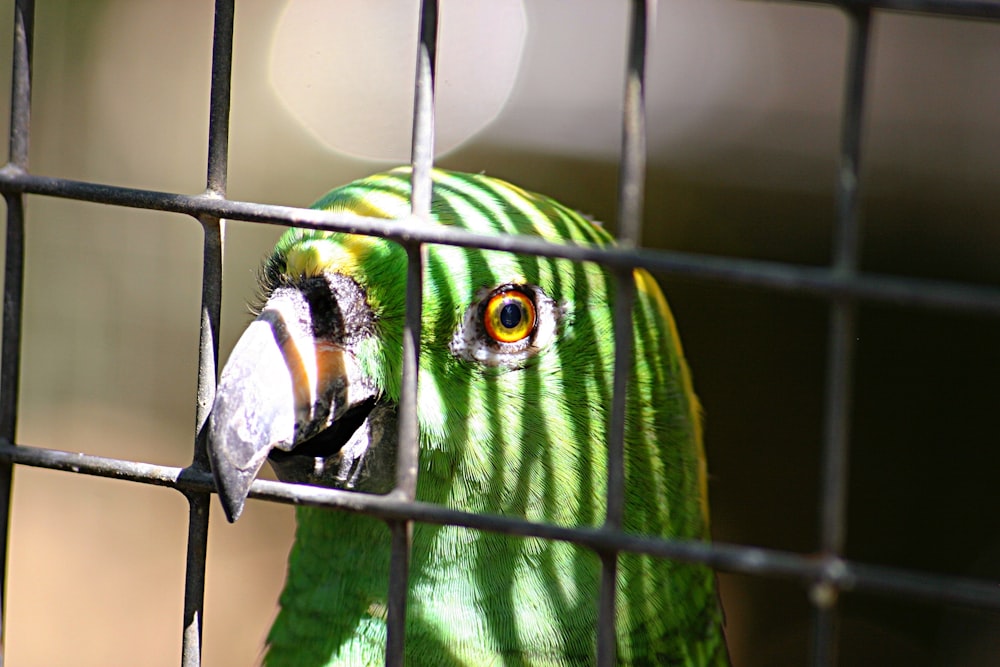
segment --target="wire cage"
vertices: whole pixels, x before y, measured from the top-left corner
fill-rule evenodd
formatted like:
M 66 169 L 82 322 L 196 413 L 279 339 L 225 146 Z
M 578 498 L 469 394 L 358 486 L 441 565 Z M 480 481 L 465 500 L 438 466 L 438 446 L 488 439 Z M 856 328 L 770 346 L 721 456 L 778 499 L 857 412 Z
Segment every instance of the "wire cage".
M 408 527 L 411 522 L 429 522 L 581 544 L 600 555 L 604 572 L 599 603 L 598 665 L 615 664 L 615 565 L 618 552 L 628 551 L 703 563 L 723 571 L 790 580 L 804 584 L 812 610 L 809 664 L 837 665 L 837 623 L 840 591 L 862 591 L 1000 610 L 1000 592 L 992 582 L 870 564 L 845 558 L 847 491 L 857 308 L 862 303 L 891 303 L 899 306 L 1000 315 L 1000 290 L 979 285 L 870 274 L 859 269 L 859 172 L 872 15 L 900 11 L 951 17 L 1000 20 L 1000 4 L 983 0 L 815 0 L 809 4 L 837 6 L 847 16 L 849 31 L 835 200 L 834 252 L 831 264 L 820 267 L 639 248 L 644 199 L 646 129 L 643 107 L 649 20 L 654 0 L 631 1 L 617 209 L 618 248 L 600 249 L 560 246 L 523 238 L 497 238 L 419 225 L 419 219 L 429 214 L 434 146 L 434 84 L 438 15 L 437 0 L 421 1 L 412 151 L 412 220 L 349 219 L 327 212 L 231 200 L 226 197 L 235 0 L 215 1 L 206 192 L 196 195 L 144 190 L 46 176 L 29 171 L 34 3 L 29 0 L 15 2 L 9 162 L 0 171 L 0 186 L 7 203 L 2 362 L 0 369 L 0 515 L 5 573 L 12 474 L 16 466 L 32 466 L 180 490 L 189 505 L 181 664 L 200 665 L 209 504 L 214 488 L 205 449 L 204 429 L 215 391 L 221 300 L 223 219 L 345 231 L 391 238 L 406 247 L 409 261 L 397 488 L 387 496 L 372 496 L 257 480 L 250 497 L 283 503 L 306 504 L 364 512 L 385 520 L 393 532 L 386 665 L 403 665 L 406 646 L 404 627 L 408 566 Z M 601 529 L 578 529 L 536 524 L 508 517 L 476 515 L 415 501 L 417 466 L 416 372 L 420 341 L 422 245 L 431 243 L 480 248 L 601 263 L 618 272 L 618 288 L 627 295 L 632 268 L 641 267 L 663 274 L 813 297 L 829 305 L 829 322 L 818 530 L 821 550 L 813 554 L 724 543 L 703 544 L 627 534 L 621 531 L 625 373 L 616 372 L 609 446 L 608 518 Z M 25 199 L 32 195 L 186 214 L 199 220 L 204 233 L 196 425 L 192 463 L 182 468 L 28 446 L 17 441 L 26 225 Z M 616 304 L 616 368 L 624 369 L 631 354 L 630 300 L 624 298 Z

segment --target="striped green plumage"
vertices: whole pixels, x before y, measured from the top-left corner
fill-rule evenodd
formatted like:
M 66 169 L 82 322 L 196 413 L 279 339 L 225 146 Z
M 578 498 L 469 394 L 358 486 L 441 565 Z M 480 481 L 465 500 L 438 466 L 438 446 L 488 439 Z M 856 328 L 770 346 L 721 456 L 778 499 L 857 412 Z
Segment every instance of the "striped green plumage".
M 597 265 L 446 246 L 426 247 L 419 411 L 421 441 L 418 499 L 468 511 L 508 515 L 567 526 L 600 526 L 604 520 L 607 422 L 611 404 L 614 283 L 610 273 Z M 408 665 L 589 665 L 594 663 L 599 561 L 590 551 L 567 544 L 416 524 L 414 528 L 407 624 Z M 629 386 L 626 434 L 626 530 L 641 534 L 707 538 L 708 530 L 699 409 L 669 311 L 653 279 L 639 270 L 634 318 L 635 361 Z M 380 520 L 302 507 L 279 615 L 269 636 L 266 665 L 352 665 L 383 664 L 389 533 Z M 618 599 L 619 665 L 727 665 L 713 574 L 706 568 L 622 553 L 620 560 Z M 320 231 L 289 230 L 265 264 L 265 289 L 292 284 L 315 272 L 341 272 L 358 283 L 374 316 L 374 332 L 360 344 L 357 361 L 389 401 L 399 396 L 406 257 L 394 242 Z M 485 176 L 435 171 L 433 222 L 487 234 L 525 234 L 551 241 L 611 245 L 608 233 L 557 202 Z M 537 353 L 511 365 L 487 365 L 460 356 L 452 347 L 468 309 L 490 289 L 502 284 L 535 285 L 554 302 L 555 336 Z M 389 218 L 409 215 L 409 170 L 402 169 L 361 180 L 328 193 L 314 207 L 350 214 Z

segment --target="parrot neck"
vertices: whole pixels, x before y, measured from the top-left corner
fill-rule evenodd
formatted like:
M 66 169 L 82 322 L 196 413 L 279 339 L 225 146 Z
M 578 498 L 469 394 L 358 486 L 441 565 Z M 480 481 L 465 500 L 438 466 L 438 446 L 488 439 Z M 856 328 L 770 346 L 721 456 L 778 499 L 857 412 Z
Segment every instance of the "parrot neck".
M 384 523 L 370 517 L 301 506 L 297 511 L 297 530 L 289 561 L 286 583 L 280 598 L 280 610 L 267 638 L 268 648 L 264 664 L 270 667 L 285 665 L 363 665 L 384 663 L 385 622 L 385 601 L 389 567 L 389 533 Z
M 407 665 L 493 665 L 498 655 L 516 656 L 534 665 L 591 665 L 594 660 L 594 632 L 600 567 L 596 556 L 591 551 L 562 543 L 519 538 L 457 528 L 418 524 L 414 525 L 407 621 Z M 285 665 L 384 665 L 385 625 L 390 536 L 384 523 L 370 517 L 313 508 L 298 508 L 298 528 L 280 611 L 268 638 L 269 650 L 264 663 L 270 667 Z M 622 555 L 619 574 L 620 664 L 655 664 L 658 657 L 683 655 L 682 661 L 670 664 L 697 666 L 728 664 L 721 632 L 721 619 L 710 570 Z M 628 582 L 648 567 L 670 567 L 671 573 L 659 572 L 658 580 L 674 582 L 649 601 L 646 591 L 634 591 Z M 696 655 L 688 651 L 692 632 L 701 637 Z

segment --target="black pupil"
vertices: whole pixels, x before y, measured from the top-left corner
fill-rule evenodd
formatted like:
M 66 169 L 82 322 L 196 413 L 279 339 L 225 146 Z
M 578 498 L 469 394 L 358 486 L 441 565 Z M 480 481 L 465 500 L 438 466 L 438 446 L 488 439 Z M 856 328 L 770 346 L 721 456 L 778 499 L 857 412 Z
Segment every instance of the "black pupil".
M 499 317 L 501 324 L 506 328 L 511 329 L 515 327 L 520 323 L 522 316 L 520 305 L 512 302 L 508 302 L 503 305 L 500 312 Z

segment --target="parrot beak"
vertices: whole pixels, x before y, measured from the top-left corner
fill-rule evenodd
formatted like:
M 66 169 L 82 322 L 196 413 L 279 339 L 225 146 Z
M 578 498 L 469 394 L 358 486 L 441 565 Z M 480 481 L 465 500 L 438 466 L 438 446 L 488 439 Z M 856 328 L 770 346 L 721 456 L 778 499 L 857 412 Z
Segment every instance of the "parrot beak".
M 373 445 L 381 443 L 379 461 L 387 460 L 391 448 L 394 462 L 395 406 L 378 404 L 372 382 L 362 375 L 351 349 L 329 331 L 345 331 L 344 321 L 330 325 L 331 312 L 338 317 L 341 309 L 324 309 L 325 324 L 317 327 L 314 321 L 314 299 L 297 288 L 278 288 L 236 344 L 222 373 L 209 423 L 208 452 L 221 503 L 230 523 L 240 516 L 251 484 L 269 455 L 280 480 L 311 483 L 351 489 L 367 471 L 363 469 Z M 324 285 L 321 290 L 329 302 L 330 290 Z M 322 336 L 315 333 L 318 328 L 327 332 Z

